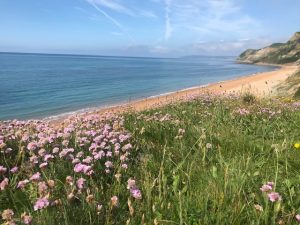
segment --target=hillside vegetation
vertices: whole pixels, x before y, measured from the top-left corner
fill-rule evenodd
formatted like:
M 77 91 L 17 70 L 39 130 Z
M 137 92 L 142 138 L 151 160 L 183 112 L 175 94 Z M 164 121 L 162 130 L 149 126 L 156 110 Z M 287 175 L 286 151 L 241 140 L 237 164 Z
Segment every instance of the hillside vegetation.
M 245 63 L 262 63 L 281 64 L 299 62 L 300 58 L 300 32 L 296 32 L 290 39 L 288 42 L 284 43 L 275 43 L 267 47 L 260 49 L 257 50 L 253 49 L 249 49 L 244 52 L 239 56 L 238 60 Z
M 190 97 L 183 102 L 169 105 L 159 109 L 154 109 L 141 112 L 129 112 L 123 115 L 100 115 L 77 116 L 66 120 L 60 127 L 54 127 L 43 121 L 14 121 L 0 122 L 0 212 L 2 216 L 0 223 L 9 224 L 72 225 L 103 224 L 239 224 L 298 224 L 300 220 L 300 103 L 273 99 L 258 100 L 250 96 L 232 96 L 204 95 L 196 98 Z

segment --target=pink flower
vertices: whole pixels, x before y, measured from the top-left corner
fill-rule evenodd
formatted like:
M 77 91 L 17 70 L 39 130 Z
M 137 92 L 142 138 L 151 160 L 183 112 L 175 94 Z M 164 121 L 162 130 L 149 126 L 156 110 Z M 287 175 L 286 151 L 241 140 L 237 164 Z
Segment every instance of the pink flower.
M 40 195 L 44 195 L 47 191 L 48 190 L 48 186 L 47 186 L 46 182 L 39 182 L 38 185 L 38 191 Z
M 263 186 L 259 189 L 263 192 L 267 192 L 272 190 L 272 186 L 267 184 L 266 184 L 262 185 Z
M 123 164 L 120 166 L 124 169 L 128 169 L 128 165 L 127 164 Z
M 27 183 L 28 185 L 29 181 L 30 180 L 26 179 L 25 180 L 18 182 L 17 188 L 24 189 L 26 185 Z
M 136 181 L 133 179 L 129 178 L 127 182 L 127 189 L 129 190 L 136 187 Z
M 71 176 L 67 176 L 66 179 L 67 184 L 72 185 L 73 183 L 73 178 Z
M 107 168 L 112 168 L 113 167 L 113 163 L 111 161 L 107 161 L 106 160 L 105 165 Z
M 30 177 L 30 181 L 36 181 L 40 180 L 41 177 L 39 176 L 42 175 L 38 172 L 36 173 Z
M 142 199 L 142 195 L 140 190 L 138 188 L 134 188 L 130 190 L 131 193 L 134 198 L 138 199 Z
M 86 179 L 82 178 L 79 178 L 76 182 L 76 184 L 78 188 L 79 189 L 83 189 L 84 187 L 84 186 Z
M 4 178 L 4 179 L 0 184 L 0 189 L 1 191 L 6 190 L 4 189 L 8 186 L 9 182 L 9 179 L 8 178 Z
M 42 199 L 38 199 L 35 204 L 34 207 L 34 211 L 36 211 L 47 207 L 48 205 L 49 207 L 49 200 L 46 198 L 40 198 Z
M 46 154 L 44 157 L 44 161 L 46 162 L 52 159 L 54 159 L 54 156 L 50 154 Z
M 268 194 L 268 197 L 271 202 L 280 201 L 282 200 L 281 195 L 280 197 L 279 193 L 275 192 L 272 192 Z
M 59 152 L 59 148 L 55 147 L 52 151 L 53 154 L 55 154 Z
M 133 146 L 129 143 L 130 144 L 127 144 L 124 146 L 122 148 L 123 151 L 127 151 L 131 149 L 132 147 Z
M 47 167 L 48 165 L 48 163 L 46 162 L 42 163 L 39 165 L 39 169 L 40 167 L 41 169 Z
M 30 142 L 29 144 L 28 142 L 27 148 L 28 150 L 32 151 L 36 150 L 38 146 L 36 142 Z
M 4 175 L 2 174 L 6 173 L 7 170 L 8 169 L 0 165 L 0 175 Z
M 295 217 L 298 222 L 300 222 L 300 214 L 297 214 Z
M 26 214 L 27 213 L 23 213 L 21 216 L 21 219 L 23 223 L 29 225 L 27 224 L 31 224 L 32 220 L 32 217 L 31 216 Z
M 16 173 L 18 171 L 18 167 L 14 167 L 9 171 L 12 173 Z
M 114 206 L 118 206 L 118 197 L 117 196 L 113 196 L 111 199 L 111 204 Z

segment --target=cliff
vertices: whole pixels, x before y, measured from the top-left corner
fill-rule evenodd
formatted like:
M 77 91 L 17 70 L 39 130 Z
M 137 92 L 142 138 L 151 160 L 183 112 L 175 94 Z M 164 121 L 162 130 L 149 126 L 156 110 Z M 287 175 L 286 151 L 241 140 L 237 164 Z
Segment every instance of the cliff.
M 275 43 L 267 47 L 265 47 L 261 49 L 255 50 L 257 49 L 249 49 L 244 52 L 239 56 L 238 61 L 245 63 L 270 63 L 275 64 L 296 63 L 300 64 L 300 32 L 296 32 L 290 39 L 290 40 L 285 43 Z

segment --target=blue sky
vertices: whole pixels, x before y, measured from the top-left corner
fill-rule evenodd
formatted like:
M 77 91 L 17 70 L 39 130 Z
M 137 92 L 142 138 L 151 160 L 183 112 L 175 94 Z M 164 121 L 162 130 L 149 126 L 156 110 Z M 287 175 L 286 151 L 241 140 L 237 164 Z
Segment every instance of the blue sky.
M 295 32 L 300 30 L 300 0 L 294 0 L 0 0 L 0 51 L 23 52 L 65 53 L 111 55 L 144 56 L 178 56 L 195 54 L 200 55 L 236 55 L 247 48 L 258 48 L 274 42 L 284 42 Z

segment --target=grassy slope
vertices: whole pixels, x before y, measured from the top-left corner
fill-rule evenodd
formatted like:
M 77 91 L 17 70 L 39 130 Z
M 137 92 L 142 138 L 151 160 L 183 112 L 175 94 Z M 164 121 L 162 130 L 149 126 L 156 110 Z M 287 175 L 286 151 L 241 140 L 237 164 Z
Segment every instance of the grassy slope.
M 19 176 L 27 177 L 30 172 L 21 169 L 20 174 L 12 176 L 11 185 L 4 191 L 0 191 L 0 212 L 8 208 L 13 209 L 16 219 L 25 211 L 33 215 L 33 224 L 70 224 L 180 224 L 276 224 L 281 220 L 288 224 L 296 224 L 295 214 L 300 212 L 300 151 L 293 148 L 293 144 L 300 139 L 300 110 L 295 110 L 275 100 L 263 100 L 249 104 L 245 103 L 241 98 L 229 98 L 205 96 L 190 102 L 176 104 L 140 113 L 129 113 L 125 115 L 125 128 L 132 133 L 132 143 L 134 147 L 131 154 L 132 160 L 128 161 L 129 169 L 121 175 L 121 182 L 114 178 L 118 168 L 111 174 L 102 174 L 103 161 L 98 161 L 95 167 L 96 175 L 90 178 L 81 174 L 74 174 L 77 178 L 82 176 L 86 178 L 88 189 L 79 194 L 77 199 L 69 201 L 65 198 L 71 187 L 65 184 L 65 177 L 74 173 L 70 162 L 57 158 L 51 163 L 49 168 L 43 170 L 43 176 L 53 179 L 57 183 L 55 188 L 51 193 L 51 199 L 60 199 L 60 204 L 38 211 L 33 211 L 32 206 L 37 196 L 36 183 L 29 184 L 23 192 L 15 188 Z M 275 181 L 275 190 L 283 197 L 281 202 L 271 203 L 259 188 L 268 181 Z M 129 177 L 135 178 L 143 196 L 141 200 L 130 198 L 125 184 Z M 103 205 L 103 209 L 98 216 L 94 203 L 88 205 L 86 201 L 87 191 L 94 194 L 95 200 Z M 74 147 L 76 152 L 83 150 L 88 154 L 88 146 L 78 147 L 72 135 L 69 147 Z M 110 198 L 116 194 L 120 201 L 117 208 L 110 205 Z M 9 165 L 8 158 L 1 157 L 0 164 Z M 260 204 L 263 208 L 263 212 L 256 211 L 254 204 Z M 52 151 L 52 145 L 46 147 Z M 244 112 L 242 116 L 237 110 Z M 17 145 L 11 147 L 18 149 Z M 80 125 L 78 129 L 84 129 Z
M 143 184 L 144 200 L 133 220 L 133 224 L 140 224 L 143 216 L 148 225 L 156 221 L 160 224 L 272 224 L 282 219 L 287 224 L 293 224 L 295 212 L 300 210 L 300 183 L 300 153 L 293 149 L 292 144 L 299 139 L 300 112 L 291 112 L 268 101 L 246 106 L 251 114 L 243 116 L 233 113 L 237 106 L 241 108 L 243 104 L 240 99 L 234 100 L 226 100 L 216 99 L 210 102 L 202 99 L 189 103 L 185 103 L 164 107 L 155 117 L 160 118 L 167 113 L 171 115 L 172 121 L 159 122 L 149 118 L 158 113 L 156 109 L 144 113 L 146 119 L 139 119 L 138 115 L 132 114 L 128 115 L 126 126 L 133 133 L 140 150 L 142 159 L 136 170 L 139 182 Z M 275 181 L 277 190 L 282 196 L 282 202 L 276 204 L 269 202 L 259 189 L 261 185 L 268 181 Z M 260 115 L 255 112 L 264 107 L 270 108 L 270 112 Z M 259 204 L 264 207 L 264 211 L 260 213 L 254 209 L 254 204 Z M 182 138 L 176 138 L 179 129 L 186 129 Z M 282 113 L 269 118 L 269 113 L 281 111 Z M 212 148 L 207 148 L 207 143 L 212 144 Z
M 279 94 L 285 96 L 288 94 L 289 94 L 296 99 L 300 99 L 300 70 L 297 71 L 299 72 L 297 72 L 288 78 L 285 82 L 281 83 L 279 87 L 278 88 Z

